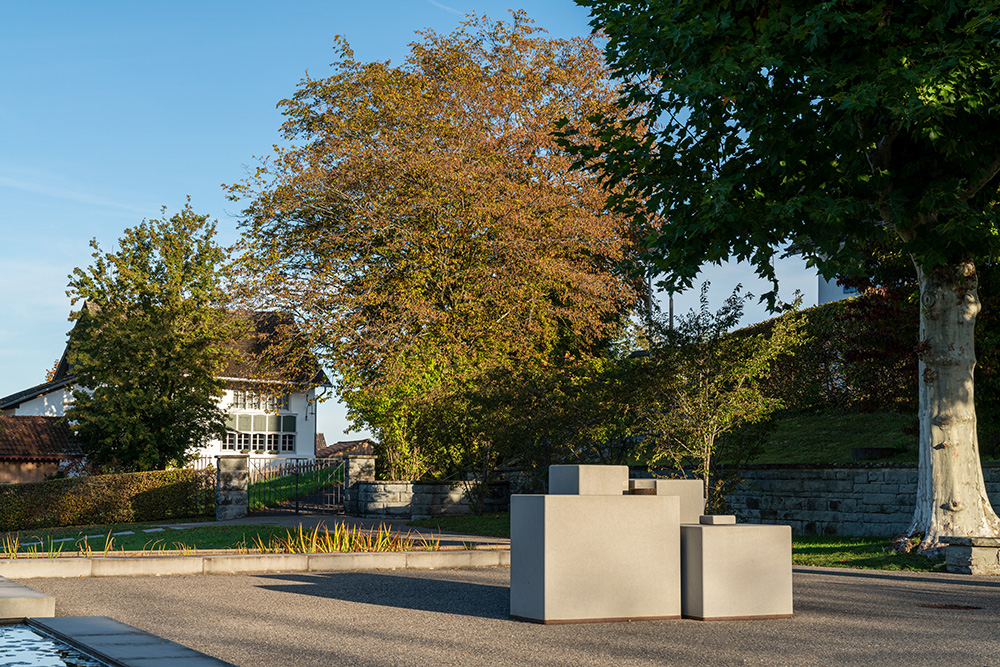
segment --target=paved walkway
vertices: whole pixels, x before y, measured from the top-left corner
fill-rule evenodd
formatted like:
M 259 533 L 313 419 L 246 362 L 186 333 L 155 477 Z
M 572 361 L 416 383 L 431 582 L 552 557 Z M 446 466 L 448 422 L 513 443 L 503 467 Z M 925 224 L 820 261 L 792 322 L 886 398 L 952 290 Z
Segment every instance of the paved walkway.
M 546 626 L 511 621 L 508 617 L 509 569 L 203 576 L 34 579 L 29 585 L 56 597 L 56 615 L 105 615 L 243 667 L 326 667 L 330 665 L 571 665 L 575 667 L 621 665 L 901 665 L 913 663 L 973 666 L 1000 665 L 1000 578 L 939 574 L 898 573 L 799 567 L 794 572 L 795 618 L 786 620 L 727 622 L 666 621 Z

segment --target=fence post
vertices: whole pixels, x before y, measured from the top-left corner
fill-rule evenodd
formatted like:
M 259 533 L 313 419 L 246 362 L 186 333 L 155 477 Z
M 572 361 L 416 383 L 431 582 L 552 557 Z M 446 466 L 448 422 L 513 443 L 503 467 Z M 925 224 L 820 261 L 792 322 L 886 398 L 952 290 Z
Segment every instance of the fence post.
M 216 521 L 244 518 L 248 515 L 248 485 L 249 481 L 248 456 L 244 455 L 217 455 L 216 459 L 217 479 L 216 502 Z
M 359 482 L 375 481 L 375 456 L 367 455 L 344 455 L 344 495 L 345 515 L 356 515 L 358 511 L 359 489 Z

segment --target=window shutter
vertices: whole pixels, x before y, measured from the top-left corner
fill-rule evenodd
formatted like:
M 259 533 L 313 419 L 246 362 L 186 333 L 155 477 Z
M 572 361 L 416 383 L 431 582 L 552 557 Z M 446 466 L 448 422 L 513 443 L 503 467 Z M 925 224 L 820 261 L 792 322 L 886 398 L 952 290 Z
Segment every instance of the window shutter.
M 248 432 L 252 430 L 251 415 L 238 415 L 238 431 L 243 432 Z
M 267 419 L 266 415 L 253 415 L 253 431 L 258 432 L 264 432 L 266 429 L 266 425 Z
M 282 431 L 287 433 L 296 431 L 296 418 L 295 414 L 290 416 L 282 416 Z

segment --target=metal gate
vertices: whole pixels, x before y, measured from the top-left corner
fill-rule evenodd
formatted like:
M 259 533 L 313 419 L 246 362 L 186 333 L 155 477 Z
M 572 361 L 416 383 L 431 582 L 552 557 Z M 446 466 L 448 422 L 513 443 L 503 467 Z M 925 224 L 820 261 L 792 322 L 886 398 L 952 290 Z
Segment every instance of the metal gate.
M 257 514 L 314 513 L 342 514 L 344 510 L 344 488 L 345 462 L 341 459 L 289 458 L 248 458 L 249 481 L 248 490 L 249 511 Z

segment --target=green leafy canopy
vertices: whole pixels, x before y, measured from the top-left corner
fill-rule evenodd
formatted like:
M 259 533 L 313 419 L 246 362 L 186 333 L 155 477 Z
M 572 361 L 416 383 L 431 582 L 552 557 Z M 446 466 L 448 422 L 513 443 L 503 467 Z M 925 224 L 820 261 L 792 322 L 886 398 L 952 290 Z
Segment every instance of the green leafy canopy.
M 220 267 L 226 253 L 214 242 L 215 223 L 193 212 L 188 204 L 178 215 L 144 222 L 124 232 L 116 252 L 104 253 L 95 239 L 91 242 L 93 262 L 86 270 L 76 268 L 70 278 L 68 296 L 83 306 L 70 315 L 76 323 L 70 335 L 68 360 L 77 385 L 66 416 L 91 464 L 120 471 L 159 469 L 188 460 L 194 449 L 225 430 L 218 400 L 223 391 L 219 375 L 228 352 L 225 344 L 232 329 L 226 311 L 221 308 L 225 298 Z
M 750 2 L 577 0 L 593 12 L 592 25 L 608 34 L 607 56 L 614 75 L 626 81 L 622 104 L 649 109 L 632 123 L 660 124 L 640 139 L 627 132 L 630 124 L 607 123 L 600 147 L 575 149 L 582 162 L 621 189 L 611 202 L 644 225 L 647 248 L 644 258 L 672 286 L 689 287 L 701 264 L 734 258 L 752 263 L 758 273 L 774 282 L 773 259 L 788 242 L 828 277 L 855 272 L 866 239 L 896 242 L 925 269 L 963 259 L 989 257 L 1000 248 L 995 219 L 1000 165 L 1000 15 L 996 1 L 939 2 L 935 0 L 864 2 L 760 1 Z M 663 215 L 663 221 L 651 221 L 650 212 Z

